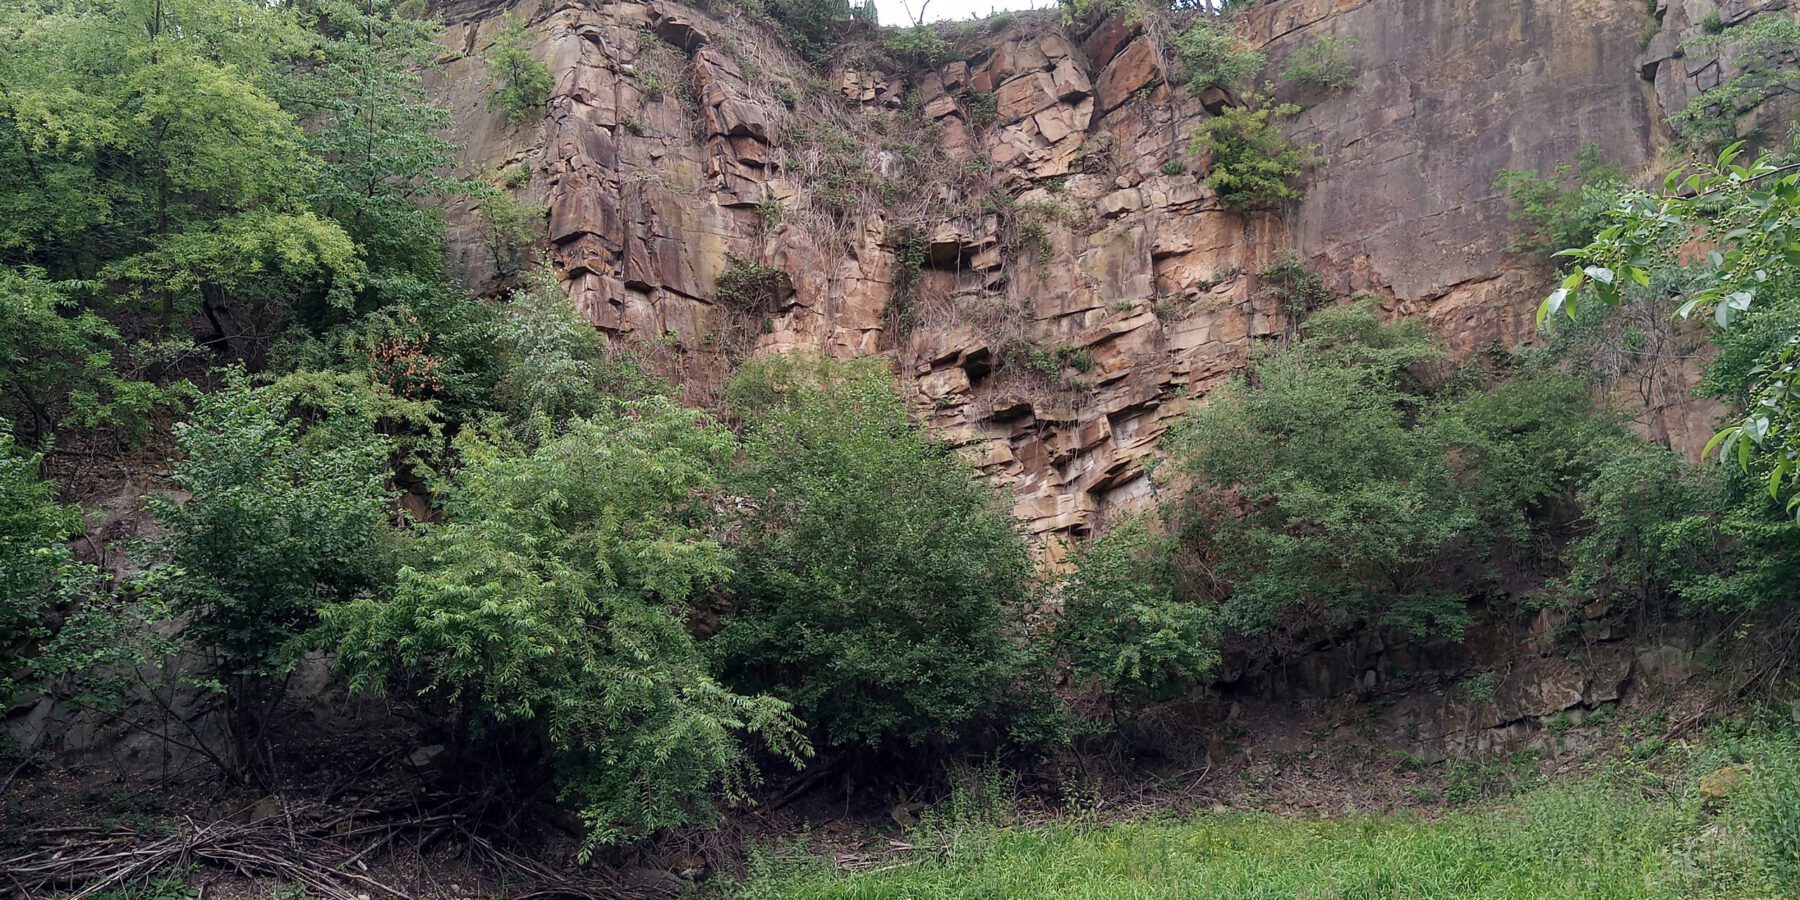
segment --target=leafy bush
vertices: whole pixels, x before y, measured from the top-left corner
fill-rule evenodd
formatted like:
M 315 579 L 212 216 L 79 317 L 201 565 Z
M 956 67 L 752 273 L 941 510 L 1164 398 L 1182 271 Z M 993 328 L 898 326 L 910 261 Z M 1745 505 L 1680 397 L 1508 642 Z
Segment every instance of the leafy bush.
M 1023 540 L 996 496 L 946 447 L 933 441 L 908 415 L 881 360 L 841 363 L 779 357 L 745 367 L 730 385 L 731 407 L 747 421 L 746 460 L 737 491 L 752 501 L 740 530 L 745 535 L 744 562 L 731 586 L 737 605 L 709 645 L 733 686 L 780 695 L 830 744 L 873 748 L 963 737 L 1003 712 L 1022 662 L 1007 629 L 1028 593 L 1031 568 Z
M 394 496 L 386 484 L 393 443 L 377 431 L 378 424 L 425 423 L 424 411 L 411 404 L 375 394 L 355 376 L 292 376 L 262 387 L 236 376 L 223 390 L 199 398 L 190 420 L 176 429 L 181 455 L 171 481 L 190 496 L 184 503 L 154 496 L 149 503 L 169 534 L 161 546 L 170 566 L 166 588 L 175 610 L 187 618 L 181 638 L 206 655 L 240 748 L 258 748 L 298 656 L 297 639 L 311 630 L 324 608 L 382 589 L 392 577 Z M 252 767 L 259 759 L 232 759 L 233 766 Z
M 37 477 L 42 456 L 20 452 L 10 432 L 0 429 L 0 636 L 0 703 L 11 702 L 12 676 L 21 668 L 23 645 L 44 637 L 47 616 L 56 599 L 58 583 L 64 567 L 70 564 L 70 553 L 62 542 L 80 529 L 79 511 L 56 502 L 54 485 Z
M 611 348 L 602 334 L 578 315 L 570 298 L 549 272 L 542 272 L 531 283 L 513 292 L 493 330 L 493 353 L 498 370 L 490 407 L 505 413 L 521 435 L 533 440 L 555 433 L 560 424 L 573 418 L 596 415 L 609 408 L 616 397 L 652 394 L 657 388 L 629 356 Z
M 1262 54 L 1242 45 L 1223 19 L 1203 15 L 1198 17 L 1185 29 L 1175 35 L 1171 43 L 1182 73 L 1190 89 L 1196 92 L 1213 87 L 1231 89 L 1246 86 L 1267 64 Z
M 400 685 L 457 709 L 471 720 L 543 741 L 563 797 L 580 809 L 594 845 L 616 843 L 713 815 L 716 797 L 738 802 L 757 775 L 742 736 L 755 735 L 770 751 L 795 762 L 808 752 L 785 702 L 734 692 L 716 682 L 685 624 L 692 606 L 733 578 L 733 554 L 712 536 L 718 475 L 734 446 L 730 433 L 704 416 L 660 397 L 609 405 L 589 418 L 571 419 L 564 433 L 530 452 L 506 439 L 464 438 L 463 456 L 472 461 L 450 485 L 444 505 L 447 524 L 426 530 L 418 562 L 401 570 L 392 597 L 364 599 L 330 611 L 327 630 L 355 690 L 377 692 Z
M 1240 381 L 1184 420 L 1175 445 L 1200 492 L 1241 491 L 1243 513 L 1214 515 L 1217 530 L 1206 539 L 1218 553 L 1217 575 L 1232 586 L 1223 612 L 1232 626 L 1246 633 L 1259 634 L 1291 619 L 1334 628 L 1365 617 L 1384 618 L 1421 635 L 1457 635 L 1467 621 L 1463 598 L 1433 578 L 1443 560 L 1462 547 L 1478 524 L 1478 513 L 1460 491 L 1438 435 L 1417 423 L 1426 399 L 1411 380 L 1410 369 L 1439 356 L 1416 322 L 1382 326 L 1373 308 L 1357 307 L 1323 310 L 1304 323 L 1304 338 L 1290 350 L 1257 364 L 1253 381 Z
M 939 33 L 935 27 L 927 25 L 915 25 L 907 27 L 893 29 L 882 40 L 883 47 L 898 58 L 916 69 L 935 66 L 944 61 L 950 52 L 950 44 Z
M 1621 203 L 1614 222 L 1586 245 L 1563 251 L 1573 264 L 1557 288 L 1539 305 L 1538 323 L 1549 326 L 1558 312 L 1576 320 L 1591 298 L 1613 308 L 1622 305 L 1629 291 L 1652 285 L 1652 271 L 1680 270 L 1685 301 L 1676 312 L 1683 317 L 1709 312 L 1723 335 L 1720 364 L 1728 367 L 1709 377 L 1710 387 L 1741 405 L 1705 449 L 1766 484 L 1770 497 L 1785 497 L 1788 512 L 1800 515 L 1800 388 L 1800 258 L 1787 249 L 1800 242 L 1800 173 L 1790 172 L 1766 155 L 1747 165 L 1735 162 L 1745 148 L 1737 143 L 1722 152 L 1716 163 L 1677 169 L 1667 176 L 1661 198 L 1633 192 Z M 1712 247 L 1701 258 L 1687 258 L 1697 240 Z
M 1226 106 L 1219 115 L 1203 122 L 1193 133 L 1189 147 L 1190 154 L 1211 153 L 1211 163 L 1203 182 L 1217 193 L 1224 204 L 1239 210 L 1265 208 L 1302 196 L 1295 182 L 1314 161 L 1311 151 L 1296 145 L 1281 130 L 1279 122 L 1300 112 L 1293 104 L 1272 104 L 1258 100 L 1251 106 Z
M 731 264 L 717 279 L 716 294 L 718 301 L 732 308 L 747 311 L 774 312 L 779 303 L 792 294 L 793 288 L 787 273 L 778 268 L 759 264 L 732 254 L 729 258 Z
M 1644 444 L 1624 429 L 1621 419 L 1597 407 L 1581 380 L 1553 371 L 1467 369 L 1451 378 L 1431 373 L 1441 354 L 1415 321 L 1384 325 L 1372 305 L 1321 309 L 1305 321 L 1292 348 L 1256 363 L 1249 375 L 1187 416 L 1173 436 L 1176 459 L 1194 483 L 1181 516 L 1187 540 L 1213 573 L 1204 590 L 1220 603 L 1225 625 L 1252 636 L 1278 627 L 1327 630 L 1366 620 L 1381 621 L 1421 637 L 1456 637 L 1468 621 L 1467 605 L 1503 565 L 1519 571 L 1555 573 L 1559 562 L 1537 549 L 1568 538 L 1567 517 L 1608 459 Z M 1596 536 L 1594 550 L 1614 539 Z
M 1284 249 L 1257 273 L 1267 293 L 1275 302 L 1284 315 L 1297 322 L 1329 303 L 1332 297 L 1322 278 L 1311 271 L 1297 253 L 1290 249 Z
M 1511 252 L 1547 257 L 1563 248 L 1586 245 L 1607 224 L 1609 211 L 1615 208 L 1629 185 L 1619 169 L 1601 156 L 1597 146 L 1589 143 L 1582 148 L 1575 164 L 1561 163 L 1547 177 L 1530 170 L 1504 170 L 1495 182 L 1495 189 L 1505 193 L 1514 206 L 1509 218 L 1520 227 Z
M 140 435 L 148 426 L 148 414 L 176 399 L 177 393 L 122 372 L 121 339 L 116 329 L 94 312 L 81 311 L 67 286 L 48 281 L 40 271 L 0 270 L 0 361 L 0 419 L 9 420 L 26 443 L 39 443 L 51 436 L 58 424 L 88 428 L 115 427 L 127 438 Z
M 1353 54 L 1356 43 L 1355 37 L 1340 38 L 1333 35 L 1315 39 L 1293 52 L 1288 58 L 1288 65 L 1282 74 L 1285 79 L 1309 88 L 1326 91 L 1340 91 L 1354 84 L 1357 73 L 1357 64 Z
M 1219 635 L 1211 604 L 1198 603 L 1178 585 L 1175 561 L 1177 549 L 1146 520 L 1140 517 L 1107 530 L 1079 555 L 1075 571 L 1062 588 L 1062 608 L 1054 638 L 1060 654 L 1078 677 L 1093 679 L 1106 691 L 1117 709 L 1128 710 L 1144 704 L 1169 699 L 1206 677 L 1219 664 Z
M 488 98 L 488 107 L 504 112 L 508 122 L 516 124 L 542 112 L 554 85 L 550 71 L 532 55 L 529 48 L 531 37 L 521 21 L 514 20 L 495 38 L 495 43 L 485 55 L 491 76 L 492 86 Z
M 961 103 L 969 124 L 978 127 L 983 127 L 994 122 L 997 117 L 998 107 L 997 97 L 993 92 L 971 91 L 962 95 Z

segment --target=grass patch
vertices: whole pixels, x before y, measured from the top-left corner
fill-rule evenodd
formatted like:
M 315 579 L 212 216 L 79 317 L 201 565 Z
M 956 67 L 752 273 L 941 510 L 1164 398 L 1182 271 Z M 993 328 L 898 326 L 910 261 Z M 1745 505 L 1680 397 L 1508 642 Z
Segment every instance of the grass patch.
M 1541 787 L 1510 801 L 1429 820 L 1410 815 L 1360 816 L 1324 821 L 1235 812 L 1101 826 L 1070 824 L 965 831 L 934 845 L 943 848 L 920 859 L 869 871 L 849 872 L 802 853 L 758 858 L 743 895 L 758 898 L 915 898 L 1238 898 L 1262 900 L 1437 900 L 1559 897 L 1629 900 L 1796 897 L 1785 822 L 1770 829 L 1770 812 L 1800 805 L 1800 789 L 1789 776 L 1800 768 L 1800 754 L 1790 734 L 1738 741 L 1732 758 L 1748 756 L 1756 775 L 1724 801 L 1704 797 L 1700 780 L 1723 760 L 1713 748 L 1669 754 L 1651 763 L 1623 760 L 1596 777 Z

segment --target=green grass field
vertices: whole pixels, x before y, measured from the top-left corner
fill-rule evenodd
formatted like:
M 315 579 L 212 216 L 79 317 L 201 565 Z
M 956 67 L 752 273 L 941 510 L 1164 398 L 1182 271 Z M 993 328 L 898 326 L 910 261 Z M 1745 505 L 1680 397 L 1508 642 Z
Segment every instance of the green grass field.
M 1581 898 L 1800 898 L 1800 752 L 1791 735 L 1724 738 L 1647 761 L 1615 762 L 1602 774 L 1550 785 L 1429 820 L 1408 816 L 1370 816 L 1321 821 L 1232 812 L 1175 821 L 1150 821 L 1090 827 L 1068 824 L 1021 828 L 966 822 L 928 836 L 941 852 L 855 873 L 795 850 L 763 855 L 737 894 L 753 898 L 1107 898 L 1216 898 L 1220 900 L 1409 900 Z M 1704 775 L 1732 765 L 1750 774 L 1725 799 L 1708 798 L 1699 788 Z

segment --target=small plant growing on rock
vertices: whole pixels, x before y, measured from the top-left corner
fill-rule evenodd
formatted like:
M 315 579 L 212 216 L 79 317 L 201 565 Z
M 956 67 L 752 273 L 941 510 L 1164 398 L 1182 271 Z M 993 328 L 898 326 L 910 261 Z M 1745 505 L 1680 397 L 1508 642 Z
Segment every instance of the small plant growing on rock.
M 504 276 L 514 275 L 523 269 L 543 231 L 544 223 L 544 209 L 522 201 L 511 193 L 497 191 L 481 203 L 478 213 L 489 250 L 497 271 Z
M 735 308 L 749 310 L 770 310 L 793 290 L 787 273 L 778 268 L 762 265 L 732 254 L 730 267 L 718 277 L 716 288 L 716 298 L 721 303 Z
M 1167 161 L 1161 165 L 1160 170 L 1162 174 L 1172 176 L 1183 174 L 1186 170 L 1186 163 L 1178 157 Z
M 547 68 L 532 56 L 528 48 L 529 36 L 521 23 L 515 20 L 498 36 L 494 45 L 485 56 L 493 81 L 493 89 L 488 98 L 489 107 L 503 112 L 509 123 L 518 124 L 540 110 L 548 100 L 554 82 Z
M 1353 37 L 1343 38 L 1331 36 L 1317 39 L 1295 51 L 1288 59 L 1288 65 L 1282 74 L 1285 79 L 1307 87 L 1328 92 L 1334 92 L 1346 89 L 1354 83 L 1358 67 L 1352 51 L 1357 43 Z
M 1056 360 L 1062 365 L 1084 374 L 1092 371 L 1096 364 L 1092 354 L 1087 349 L 1064 344 L 1058 347 L 1056 351 Z
M 764 197 L 756 206 L 762 226 L 766 229 L 771 229 L 778 225 L 783 220 L 785 213 L 785 206 L 781 200 L 770 197 Z
M 967 122 L 975 127 L 983 127 L 994 122 L 997 117 L 997 97 L 993 92 L 971 91 L 962 96 L 961 103 Z
M 1215 191 L 1226 205 L 1238 210 L 1267 208 L 1302 195 L 1295 183 L 1315 159 L 1311 149 L 1294 144 L 1280 128 L 1279 122 L 1300 112 L 1294 104 L 1271 104 L 1264 98 L 1252 98 L 1252 105 L 1225 107 L 1220 114 L 1197 127 L 1190 141 L 1190 154 L 1199 155 L 1210 151 L 1213 159 L 1203 182 Z
M 1243 45 L 1223 21 L 1215 17 L 1202 16 L 1173 38 L 1172 44 L 1178 63 L 1190 89 L 1197 92 L 1210 88 L 1230 88 L 1247 83 L 1265 68 L 1266 60 L 1262 54 Z
M 1258 273 L 1267 294 L 1273 298 L 1284 315 L 1296 321 L 1309 315 L 1331 301 L 1332 295 L 1322 279 L 1307 267 L 1304 260 L 1292 250 L 1284 250 Z

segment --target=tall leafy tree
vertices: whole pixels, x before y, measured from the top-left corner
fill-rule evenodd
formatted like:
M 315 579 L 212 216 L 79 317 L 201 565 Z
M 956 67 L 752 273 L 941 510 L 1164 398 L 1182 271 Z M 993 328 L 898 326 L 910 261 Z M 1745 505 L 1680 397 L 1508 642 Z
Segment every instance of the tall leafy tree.
M 306 190 L 317 175 L 298 122 L 270 96 L 271 84 L 307 40 L 289 7 L 246 0 L 122 0 L 114 3 L 71 4 L 32 2 L 12 6 L 0 24 L 6 62 L 0 68 L 0 193 L 28 199 L 8 201 L 17 217 L 0 236 L 0 249 L 12 262 L 39 265 L 52 280 L 101 279 L 111 291 L 152 308 L 164 329 L 181 316 L 204 312 L 217 345 L 238 347 L 266 332 L 269 317 L 296 295 L 313 293 L 345 303 L 364 273 L 358 249 L 342 228 L 309 209 Z
M 276 95 L 284 108 L 308 124 L 303 146 L 321 162 L 308 198 L 319 211 L 340 224 L 361 247 L 372 276 L 432 277 L 441 269 L 443 223 L 438 200 L 467 188 L 467 183 L 443 174 L 454 166 L 456 146 L 439 135 L 450 125 L 449 111 L 426 97 L 420 75 L 433 64 L 439 23 L 398 14 L 390 0 L 305 0 L 296 7 L 318 41 L 293 76 L 279 80 Z

